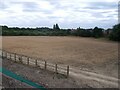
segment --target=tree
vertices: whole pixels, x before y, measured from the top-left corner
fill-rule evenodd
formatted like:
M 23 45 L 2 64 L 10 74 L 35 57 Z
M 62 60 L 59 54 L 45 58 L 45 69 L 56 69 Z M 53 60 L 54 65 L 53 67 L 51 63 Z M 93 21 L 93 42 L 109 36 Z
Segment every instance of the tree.
M 57 29 L 56 28 L 56 25 L 53 25 L 53 30 Z
M 2 30 L 8 30 L 8 26 L 2 26 Z
M 102 37 L 103 35 L 103 29 L 101 28 L 95 27 L 93 30 L 93 35 L 92 36 L 96 38 Z
M 59 26 L 60 25 L 57 24 L 53 25 L 53 30 L 60 30 Z
M 93 29 L 83 29 L 79 27 L 79 29 L 78 27 L 75 33 L 76 36 L 89 37 L 91 37 L 91 30 Z
M 109 39 L 112 40 L 116 41 L 120 41 L 120 24 L 116 24 L 118 25 L 114 25 L 112 29 L 112 31 L 109 36 Z
M 56 24 L 56 30 L 60 30 L 59 26 L 60 25 Z

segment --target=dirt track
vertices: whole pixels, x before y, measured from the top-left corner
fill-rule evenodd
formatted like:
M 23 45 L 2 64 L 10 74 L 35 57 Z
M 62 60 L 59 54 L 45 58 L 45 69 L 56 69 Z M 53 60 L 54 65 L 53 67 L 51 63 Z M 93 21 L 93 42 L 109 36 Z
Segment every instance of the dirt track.
M 75 69 L 71 69 L 70 72 L 71 70 L 70 75 L 78 79 L 80 79 L 80 77 L 90 80 L 94 80 L 100 82 L 100 83 L 104 83 L 106 85 L 111 85 L 113 87 L 117 87 L 118 89 L 118 78 L 117 78 L 106 76 L 99 74 L 91 72 L 84 71 Z
M 48 71 L 44 71 L 38 68 L 31 67 L 17 63 L 15 63 L 9 60 L 5 60 L 5 58 L 3 62 L 3 67 L 5 67 L 10 70 L 14 72 L 19 75 L 21 75 L 28 79 L 40 84 L 43 83 L 46 87 L 51 88 L 117 88 L 118 86 L 117 79 L 112 77 L 108 77 L 93 73 L 84 71 L 79 72 L 78 69 L 75 73 L 75 70 L 71 71 L 70 76 L 69 78 L 65 78 L 64 76 L 57 74 L 59 75 L 57 75 L 53 73 Z M 32 75 L 31 73 L 32 71 Z

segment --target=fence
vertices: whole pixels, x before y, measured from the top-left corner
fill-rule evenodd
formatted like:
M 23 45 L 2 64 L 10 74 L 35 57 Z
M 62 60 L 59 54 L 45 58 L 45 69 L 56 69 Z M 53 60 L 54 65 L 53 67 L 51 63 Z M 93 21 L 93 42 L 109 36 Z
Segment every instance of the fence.
M 47 61 L 38 59 L 39 58 L 34 59 L 36 58 L 26 56 L 24 55 L 14 53 L 3 50 L 0 50 L 3 52 L 1 53 L 3 58 L 8 58 L 6 59 L 12 60 L 16 62 L 20 62 L 20 63 L 32 66 L 39 67 L 42 69 L 52 71 L 56 73 L 58 73 L 66 75 L 68 78 L 69 74 L 69 66 L 64 66 L 56 64 L 48 63 Z

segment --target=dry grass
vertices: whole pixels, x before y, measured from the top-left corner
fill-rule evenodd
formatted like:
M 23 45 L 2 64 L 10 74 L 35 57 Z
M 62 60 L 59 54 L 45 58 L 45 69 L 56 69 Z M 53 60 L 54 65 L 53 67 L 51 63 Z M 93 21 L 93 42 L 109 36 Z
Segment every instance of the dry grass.
M 21 54 L 27 55 L 30 56 L 44 59 L 51 62 L 62 64 L 67 64 L 75 66 L 79 66 L 81 64 L 86 65 L 94 65 L 99 64 L 110 61 L 111 60 L 115 60 L 116 62 L 118 55 L 118 50 L 117 43 L 103 40 L 99 40 L 91 38 L 70 37 L 57 37 L 37 36 L 39 37 L 31 36 L 22 36 L 18 37 L 15 36 L 11 37 L 3 37 L 2 39 L 3 43 L 2 44 L 4 49 L 8 51 L 15 52 Z

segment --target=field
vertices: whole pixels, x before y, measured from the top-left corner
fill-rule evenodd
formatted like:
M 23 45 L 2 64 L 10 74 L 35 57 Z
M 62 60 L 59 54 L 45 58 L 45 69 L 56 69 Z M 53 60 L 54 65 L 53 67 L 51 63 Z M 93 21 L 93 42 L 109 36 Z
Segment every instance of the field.
M 6 51 L 14 52 L 32 57 L 36 57 L 49 62 L 60 64 L 69 65 L 72 67 L 85 69 L 89 71 L 95 72 L 112 76 L 117 77 L 118 57 L 118 43 L 110 41 L 99 39 L 90 38 L 72 37 L 61 37 L 37 36 L 14 36 L 8 37 L 10 36 L 4 37 L 6 36 L 2 37 L 2 45 L 3 49 L 8 50 Z

